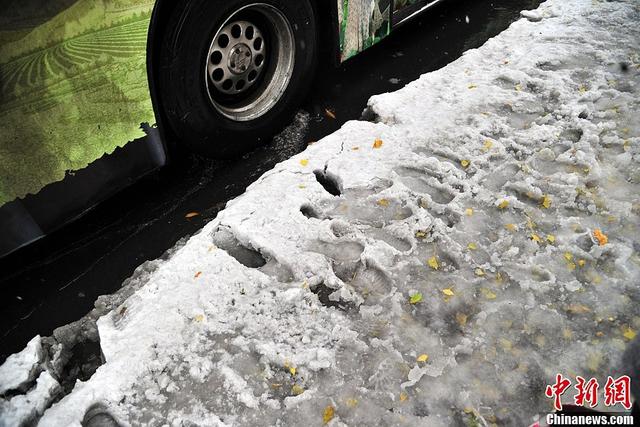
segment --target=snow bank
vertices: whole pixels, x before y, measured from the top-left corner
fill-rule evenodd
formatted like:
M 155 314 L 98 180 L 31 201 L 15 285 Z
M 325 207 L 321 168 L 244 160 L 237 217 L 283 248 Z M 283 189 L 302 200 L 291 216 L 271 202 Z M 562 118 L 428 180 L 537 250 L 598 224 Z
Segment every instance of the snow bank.
M 373 97 L 368 108 L 378 122 L 353 122 L 265 174 L 197 235 L 143 278 L 147 283 L 97 324 L 106 363 L 42 416 L 41 426 L 77 425 L 90 405 L 103 402 L 121 421 L 136 425 L 323 425 L 449 425 L 455 423 L 527 424 L 551 409 L 543 389 L 559 373 L 604 379 L 615 373 L 620 355 L 640 327 L 639 191 L 640 125 L 637 119 L 640 73 L 638 53 L 640 9 L 634 1 L 550 0 L 480 48 L 396 92 Z

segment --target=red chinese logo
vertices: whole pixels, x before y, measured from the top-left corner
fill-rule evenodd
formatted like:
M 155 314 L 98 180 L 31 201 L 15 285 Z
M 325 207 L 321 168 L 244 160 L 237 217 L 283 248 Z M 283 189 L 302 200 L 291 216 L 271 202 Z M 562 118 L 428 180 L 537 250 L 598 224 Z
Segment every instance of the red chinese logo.
M 630 377 L 625 375 L 615 380 L 610 375 L 608 378 L 604 388 L 605 398 L 604 402 L 606 406 L 613 406 L 619 403 L 623 405 L 628 411 L 632 406 L 630 400 Z
M 546 386 L 545 395 L 550 398 L 554 397 L 554 408 L 559 411 L 562 410 L 561 395 L 568 389 L 571 384 L 570 380 L 563 377 L 562 374 L 557 374 L 556 379 L 556 384 Z
M 597 379 L 592 378 L 587 382 L 585 382 L 585 379 L 580 376 L 576 376 L 577 383 L 575 386 L 577 393 L 574 397 L 574 401 L 577 406 L 585 406 L 586 401 L 592 408 L 597 406 L 598 398 L 598 394 L 599 385 Z
M 631 378 L 625 375 L 615 380 L 609 376 L 604 387 L 604 404 L 607 406 L 623 405 L 627 410 L 631 409 L 630 388 Z M 573 398 L 576 406 L 585 406 L 588 404 L 592 408 L 597 406 L 599 385 L 597 379 L 592 378 L 587 381 L 582 376 L 576 376 L 576 383 L 574 387 L 577 391 Z M 571 385 L 571 381 L 561 374 L 557 374 L 555 383 L 546 387 L 545 394 L 548 398 L 554 398 L 554 408 L 558 411 L 562 411 L 561 397 Z

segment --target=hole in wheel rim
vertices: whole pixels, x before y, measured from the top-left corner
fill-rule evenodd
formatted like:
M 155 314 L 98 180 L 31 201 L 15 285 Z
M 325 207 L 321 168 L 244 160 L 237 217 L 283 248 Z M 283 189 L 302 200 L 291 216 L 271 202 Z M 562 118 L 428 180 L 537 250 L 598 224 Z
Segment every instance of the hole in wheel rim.
M 216 82 L 221 82 L 224 77 L 224 71 L 220 68 L 218 68 L 214 70 L 211 76 L 212 80 L 213 80 Z
M 211 55 L 211 60 L 212 64 L 217 65 L 218 65 L 222 62 L 223 56 L 221 52 L 219 51 L 214 51 Z
M 221 34 L 218 39 L 218 45 L 222 48 L 224 49 L 225 48 L 229 45 L 229 37 L 225 34 Z
M 237 24 L 233 26 L 231 30 L 231 34 L 235 39 L 240 38 L 240 37 L 242 34 L 242 28 L 240 27 L 241 26 Z

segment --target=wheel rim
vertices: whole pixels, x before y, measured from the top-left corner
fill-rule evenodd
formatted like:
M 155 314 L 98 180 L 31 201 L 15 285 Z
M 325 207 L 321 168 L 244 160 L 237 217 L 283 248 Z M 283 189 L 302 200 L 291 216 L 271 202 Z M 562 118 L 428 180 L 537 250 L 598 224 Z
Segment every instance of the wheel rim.
M 250 121 L 264 115 L 280 100 L 288 85 L 294 68 L 295 46 L 292 28 L 287 18 L 275 7 L 262 3 L 254 3 L 246 6 L 232 13 L 217 30 L 213 38 L 206 58 L 205 77 L 207 93 L 213 107 L 224 116 L 235 121 Z

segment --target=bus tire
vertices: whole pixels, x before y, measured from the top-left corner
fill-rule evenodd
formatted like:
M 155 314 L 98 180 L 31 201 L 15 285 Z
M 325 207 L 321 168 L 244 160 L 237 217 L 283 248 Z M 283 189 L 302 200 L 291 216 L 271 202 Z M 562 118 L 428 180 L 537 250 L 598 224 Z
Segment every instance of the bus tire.
M 161 48 L 158 75 L 161 106 L 172 130 L 187 149 L 210 157 L 221 158 L 233 158 L 267 142 L 290 122 L 307 92 L 315 70 L 318 46 L 316 16 L 310 0 L 184 0 L 173 13 L 165 30 Z

